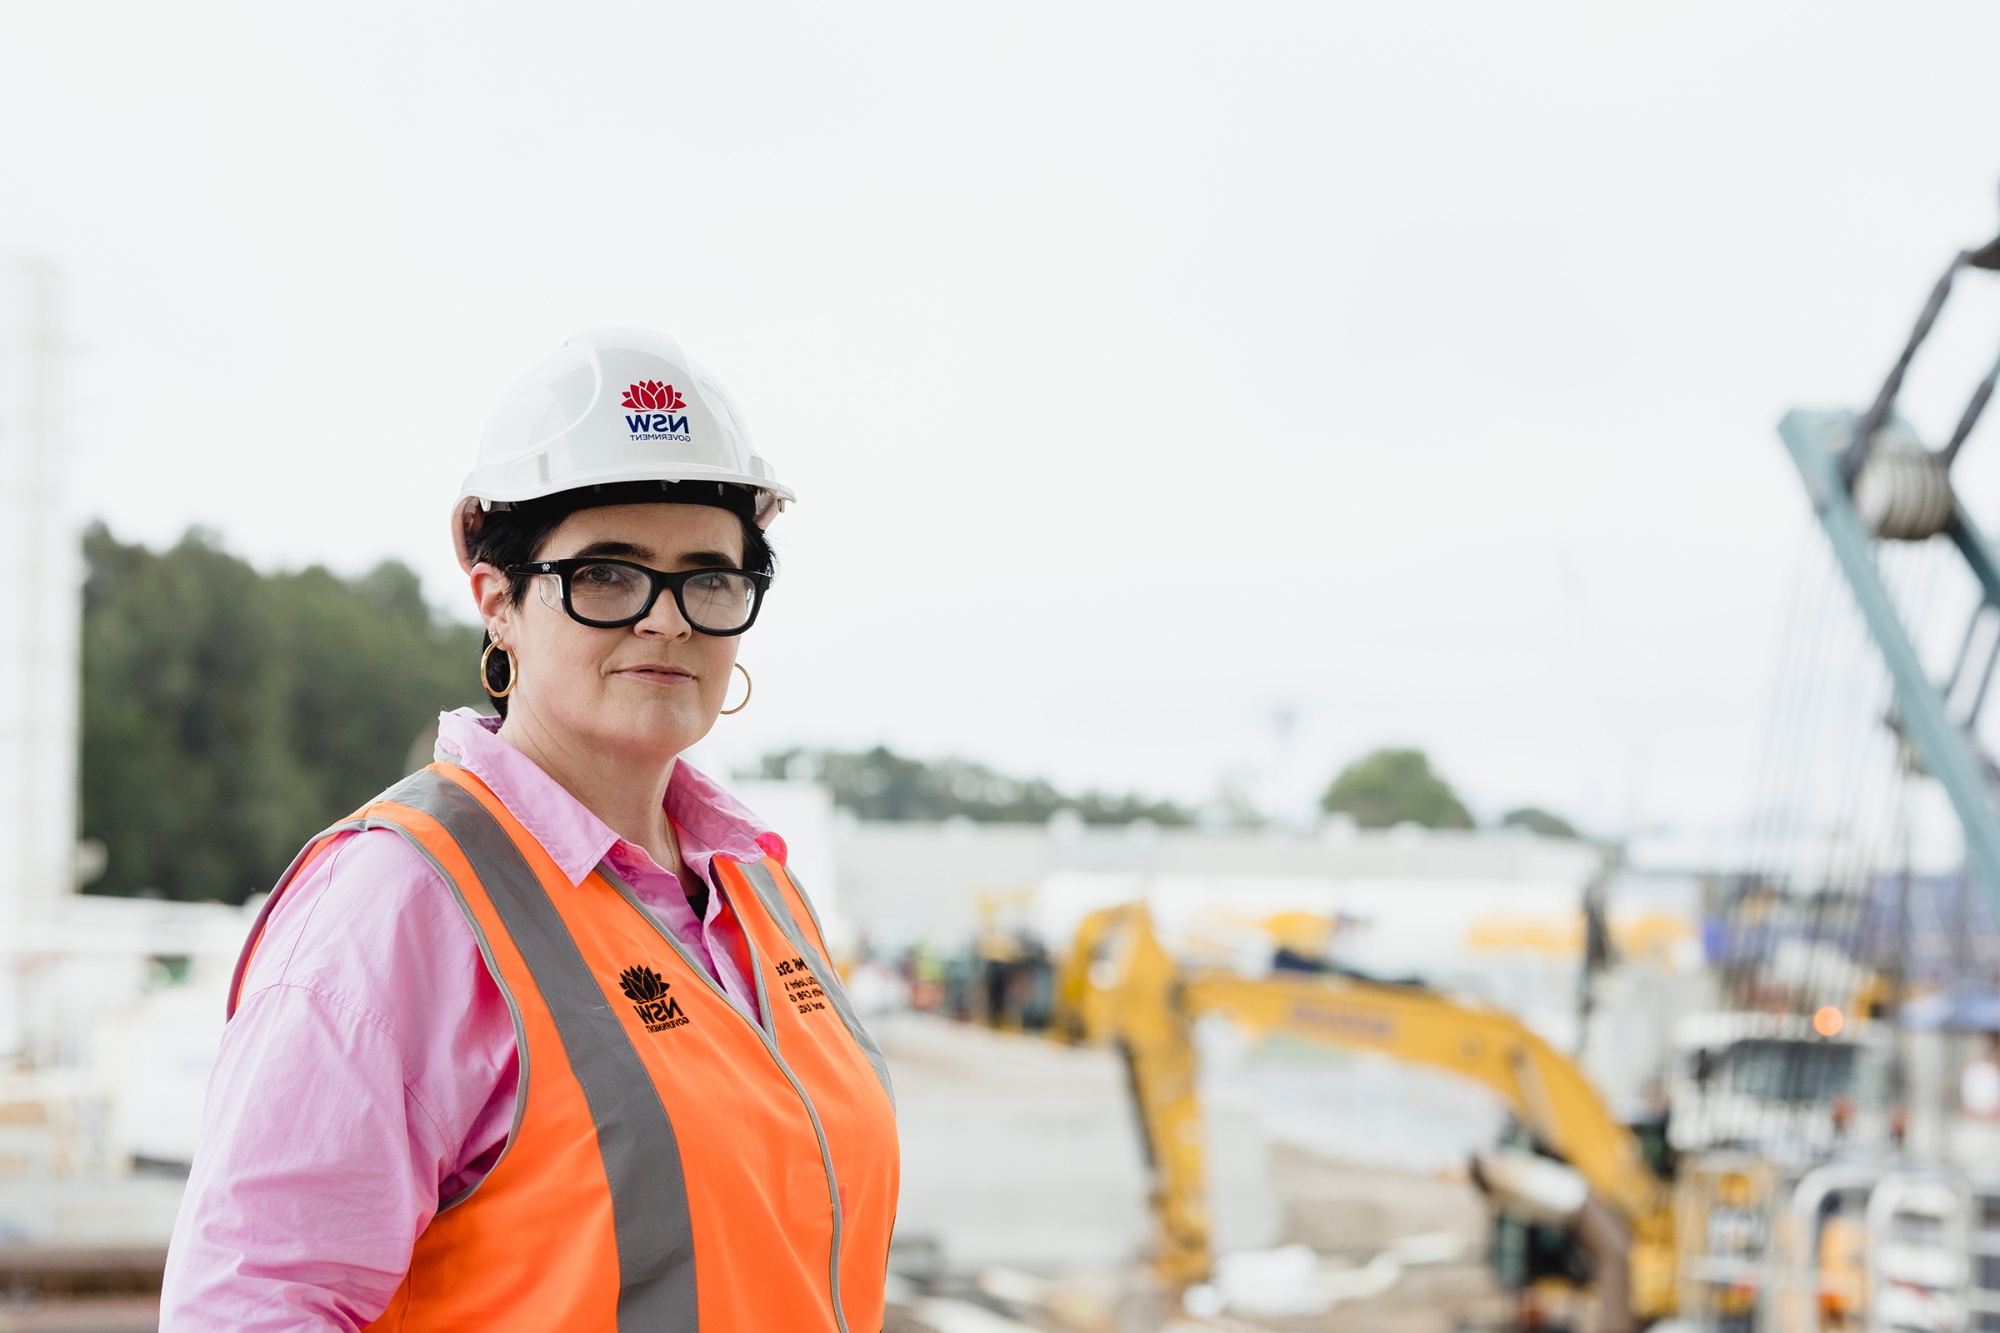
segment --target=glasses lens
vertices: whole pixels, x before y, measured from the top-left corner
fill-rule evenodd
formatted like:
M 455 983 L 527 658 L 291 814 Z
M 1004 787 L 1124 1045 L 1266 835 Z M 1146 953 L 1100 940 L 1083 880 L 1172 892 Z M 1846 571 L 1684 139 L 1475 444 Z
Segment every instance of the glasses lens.
M 649 581 L 638 569 L 609 563 L 585 565 L 575 570 L 570 579 L 571 604 L 575 614 L 585 620 L 610 622 L 625 620 L 638 615 L 645 602 L 650 586 Z
M 682 598 L 689 621 L 697 628 L 711 632 L 730 632 L 741 628 L 749 622 L 755 609 L 757 593 L 756 585 L 746 576 L 739 573 L 718 571 L 699 575 L 687 581 L 683 588 Z

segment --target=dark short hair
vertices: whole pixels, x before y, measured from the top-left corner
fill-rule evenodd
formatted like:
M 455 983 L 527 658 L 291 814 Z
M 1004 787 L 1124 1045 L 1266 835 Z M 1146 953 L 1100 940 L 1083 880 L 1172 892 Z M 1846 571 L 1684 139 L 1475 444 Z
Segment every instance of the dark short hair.
M 474 563 L 484 562 L 503 570 L 536 559 L 549 537 L 570 516 L 585 509 L 643 503 L 699 504 L 726 509 L 737 517 L 743 535 L 743 569 L 775 574 L 775 555 L 765 535 L 753 520 L 755 494 L 743 486 L 693 482 L 626 482 L 574 489 L 485 511 L 478 531 L 468 536 L 468 551 Z M 522 603 L 534 575 L 508 573 L 508 602 L 516 607 Z M 506 698 L 491 699 L 502 718 L 507 713 Z M 489 669 L 488 681 L 504 689 L 505 680 L 495 681 Z M 503 665 L 488 658 L 489 668 L 505 669 Z M 482 652 L 491 642 L 490 635 L 482 636 Z

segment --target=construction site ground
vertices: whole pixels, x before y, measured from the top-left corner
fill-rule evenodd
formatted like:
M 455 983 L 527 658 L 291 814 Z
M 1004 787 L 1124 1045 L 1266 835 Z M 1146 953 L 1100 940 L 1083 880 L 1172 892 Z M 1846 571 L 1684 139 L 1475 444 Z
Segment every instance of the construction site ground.
M 1468 1180 L 1420 1176 L 1330 1161 L 1278 1144 L 1270 1150 L 1286 1219 L 1286 1241 L 1305 1244 L 1321 1254 L 1346 1256 L 1361 1264 L 1381 1248 L 1383 1239 L 1448 1231 L 1465 1240 L 1462 1256 L 1455 1262 L 1409 1268 L 1384 1294 L 1337 1305 L 1327 1313 L 1293 1322 L 1270 1321 L 1270 1326 L 1333 1333 L 1448 1333 L 1466 1326 L 1489 1326 L 1505 1321 L 1513 1311 L 1513 1299 L 1496 1284 L 1485 1261 L 1490 1221 L 1484 1198 Z
M 1099 1274 L 1080 1274 L 1049 1283 L 1050 1298 L 1043 1304 L 995 1300 L 981 1290 L 980 1280 L 943 1280 L 892 1309 L 885 1333 L 998 1333 L 1010 1327 L 1073 1333 L 1192 1333 L 1196 1330 L 1271 1330 L 1275 1333 L 1446 1333 L 1507 1327 L 1515 1307 L 1511 1295 L 1498 1287 L 1484 1261 L 1488 1216 L 1483 1198 L 1468 1182 L 1337 1162 L 1280 1145 L 1271 1152 L 1285 1218 L 1284 1244 L 1304 1244 L 1326 1259 L 1362 1268 L 1383 1248 L 1383 1238 L 1449 1232 L 1464 1239 L 1464 1254 L 1455 1261 L 1409 1268 L 1385 1292 L 1344 1302 L 1319 1314 L 1194 1317 L 1146 1287 L 1143 1271 L 1136 1266 Z

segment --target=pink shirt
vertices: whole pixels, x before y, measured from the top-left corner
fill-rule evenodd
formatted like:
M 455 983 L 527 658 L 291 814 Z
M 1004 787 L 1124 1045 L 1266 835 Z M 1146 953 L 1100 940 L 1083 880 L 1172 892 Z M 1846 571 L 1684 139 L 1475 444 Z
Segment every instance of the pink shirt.
M 378 1317 L 403 1279 L 414 1242 L 444 1200 L 475 1184 L 496 1161 L 512 1122 L 518 1069 L 512 1017 L 449 890 L 427 861 L 391 829 L 344 834 L 273 907 L 210 1078 L 198 1150 L 170 1248 L 161 1308 L 162 1333 L 202 1330 L 353 1330 Z M 676 876 L 614 832 L 495 732 L 499 721 L 464 710 L 441 715 L 437 755 L 477 774 L 576 884 L 606 861 L 754 1022 L 757 1011 L 742 931 L 708 868 L 715 855 L 750 862 L 785 849 L 754 815 L 685 762 L 677 764 L 664 801 L 689 868 L 711 885 L 705 918 L 697 920 Z

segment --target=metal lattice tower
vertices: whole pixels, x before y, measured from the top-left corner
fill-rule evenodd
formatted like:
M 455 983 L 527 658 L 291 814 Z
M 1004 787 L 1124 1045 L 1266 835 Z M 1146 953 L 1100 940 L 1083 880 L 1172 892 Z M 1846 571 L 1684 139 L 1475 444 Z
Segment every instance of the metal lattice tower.
M 77 789 L 80 560 L 78 538 L 63 501 L 65 450 L 59 419 L 57 273 L 47 263 L 0 263 L 0 571 L 0 725 L 0 1059 L 23 1056 L 24 978 L 31 963 L 31 925 L 52 918 L 59 897 L 73 888 L 77 826 Z

